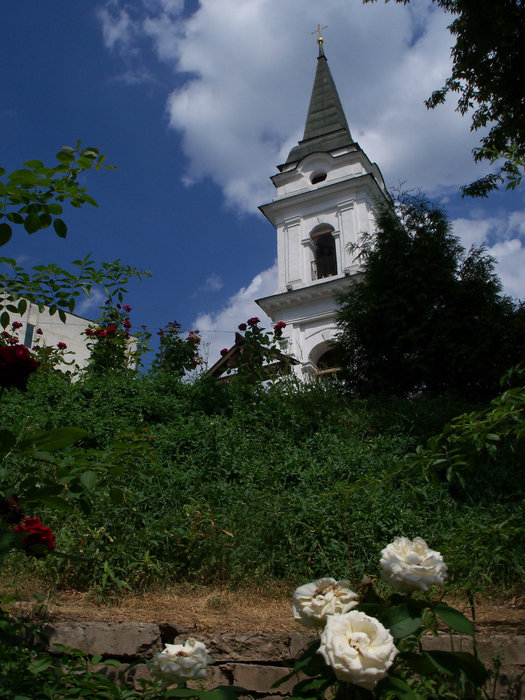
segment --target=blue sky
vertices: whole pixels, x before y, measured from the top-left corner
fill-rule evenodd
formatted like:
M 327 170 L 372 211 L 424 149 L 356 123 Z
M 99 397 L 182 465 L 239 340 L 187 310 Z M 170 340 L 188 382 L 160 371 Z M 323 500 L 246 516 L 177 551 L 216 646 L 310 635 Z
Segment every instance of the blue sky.
M 67 263 L 90 252 L 97 261 L 120 261 L 151 271 L 152 278 L 131 285 L 128 303 L 133 307 L 132 320 L 137 326 L 145 322 L 153 332 L 171 320 L 203 331 L 212 363 L 220 348 L 231 344 L 237 324 L 259 311 L 252 301 L 275 291 L 275 232 L 256 208 L 274 196 L 269 178 L 302 135 L 316 64 L 317 46 L 311 33 L 319 22 L 325 26 L 325 50 L 354 138 L 379 165 L 389 187 L 420 188 L 444 204 L 465 244 L 485 242 L 498 260 L 498 271 L 510 296 L 525 298 L 525 187 L 515 193 L 503 192 L 484 200 L 460 200 L 457 188 L 485 172 L 485 166 L 474 166 L 470 153 L 480 137 L 469 132 L 470 120 L 455 113 L 453 100 L 429 113 L 422 102 L 449 75 L 451 37 L 446 29 L 447 17 L 425 0 L 409 5 L 361 4 L 361 0 L 192 0 L 95 0 L 72 3 L 68 0 L 3 0 L 0 30 L 0 52 L 3 74 L 0 86 L 0 165 L 11 171 L 30 158 L 51 162 L 60 146 L 81 142 L 100 147 L 117 170 L 88 174 L 83 182 L 100 207 L 67 211 L 68 237 L 61 241 L 50 229 L 31 236 L 20 230 L 0 253 L 32 265 L 49 262 Z M 87 317 L 97 317 L 96 302 L 82 307 Z

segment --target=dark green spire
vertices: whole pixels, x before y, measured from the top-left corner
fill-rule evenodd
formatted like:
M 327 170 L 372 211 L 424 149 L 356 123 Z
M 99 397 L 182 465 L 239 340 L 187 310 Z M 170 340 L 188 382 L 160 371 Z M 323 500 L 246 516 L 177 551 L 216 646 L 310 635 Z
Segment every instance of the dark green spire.
M 291 151 L 286 162 L 289 163 L 301 160 L 312 152 L 326 152 L 352 144 L 353 142 L 344 112 L 324 53 L 322 39 L 319 42 L 319 54 L 316 73 L 303 137 L 298 146 L 294 147 Z

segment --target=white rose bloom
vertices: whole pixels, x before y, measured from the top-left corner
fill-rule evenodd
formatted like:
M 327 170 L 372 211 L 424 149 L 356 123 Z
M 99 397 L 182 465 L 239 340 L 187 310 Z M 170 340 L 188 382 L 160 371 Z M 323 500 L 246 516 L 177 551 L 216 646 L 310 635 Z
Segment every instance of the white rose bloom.
M 303 585 L 297 588 L 292 599 L 292 609 L 294 618 L 307 627 L 323 627 L 328 616 L 348 612 L 357 605 L 357 594 L 352 591 L 348 580 L 337 581 L 333 578 L 327 577 Z
M 386 581 L 398 592 L 409 592 L 417 590 L 428 591 L 432 585 L 443 585 L 447 577 L 447 567 L 440 553 L 429 548 L 423 538 L 417 537 L 412 541 L 405 537 L 396 537 L 392 543 L 382 550 L 380 563 L 382 578 Z
M 205 644 L 193 638 L 188 638 L 184 644 L 166 644 L 165 649 L 154 656 L 151 662 L 151 675 L 156 680 L 161 680 L 167 685 L 191 680 L 206 679 L 207 665 L 214 661 L 208 654 Z
M 321 634 L 321 643 L 318 651 L 323 657 L 326 663 L 331 666 L 338 680 L 345 681 L 370 690 L 386 675 L 398 652 L 394 644 L 393 638 L 385 627 L 376 619 L 358 611 L 352 611 L 346 614 L 329 616 L 325 628 Z

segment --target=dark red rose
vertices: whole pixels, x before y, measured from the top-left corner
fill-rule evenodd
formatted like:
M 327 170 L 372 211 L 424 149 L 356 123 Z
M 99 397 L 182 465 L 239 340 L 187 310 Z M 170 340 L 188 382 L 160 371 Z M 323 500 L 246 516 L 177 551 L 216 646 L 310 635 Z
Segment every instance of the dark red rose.
M 112 325 L 108 325 L 106 329 L 106 332 L 109 333 L 115 333 L 117 330 L 116 326 Z
M 96 336 L 99 338 L 104 338 L 107 336 L 107 332 L 106 331 L 102 329 L 98 329 L 96 332 Z
M 226 348 L 223 348 L 220 352 L 221 355 L 224 356 L 230 351 Z
M 23 324 L 22 323 L 18 321 L 14 321 L 12 324 L 13 329 L 17 329 L 21 328 Z
M 15 526 L 14 531 L 21 533 L 27 533 L 22 539 L 22 545 L 27 555 L 42 558 L 46 556 L 51 551 L 55 549 L 55 536 L 50 528 L 44 526 L 38 517 L 32 518 L 25 516 L 24 523 Z
M 88 327 L 85 331 L 85 333 L 87 336 L 91 336 L 95 335 L 95 331 L 93 329 L 89 328 Z
M 15 494 L 6 499 L 0 499 L 0 519 L 3 519 L 8 524 L 18 524 L 23 516 L 19 504 L 17 495 Z
M 285 322 L 281 321 L 280 321 L 274 326 L 274 330 L 279 329 L 283 329 L 285 328 L 287 324 Z
M 124 305 L 123 308 L 123 310 L 129 313 L 130 311 L 131 313 L 132 308 L 128 305 Z
M 35 334 L 42 335 L 43 333 L 43 332 L 41 328 L 37 328 L 35 332 L 37 333 Z
M 16 336 L 11 336 L 9 339 L 10 346 L 11 345 L 17 345 L 18 343 L 18 338 L 14 337 Z
M 260 322 L 260 319 L 257 317 L 253 317 L 249 319 L 248 318 L 247 324 L 251 327 L 255 326 L 256 325 Z
M 142 329 L 146 329 L 148 327 L 144 324 L 142 324 L 141 327 Z
M 57 343 L 57 348 L 61 350 L 63 350 L 67 349 L 67 344 L 61 341 Z
M 123 322 L 123 326 L 128 329 L 131 328 L 132 324 L 127 320 Z
M 238 329 L 241 331 L 245 331 L 247 328 L 247 324 L 245 323 L 241 323 L 240 325 L 239 323 Z
M 27 390 L 27 383 L 29 375 L 37 370 L 40 364 L 32 357 L 28 348 L 23 345 L 18 345 L 9 347 L 0 347 L 0 387 L 9 388 L 13 387 L 23 391 Z

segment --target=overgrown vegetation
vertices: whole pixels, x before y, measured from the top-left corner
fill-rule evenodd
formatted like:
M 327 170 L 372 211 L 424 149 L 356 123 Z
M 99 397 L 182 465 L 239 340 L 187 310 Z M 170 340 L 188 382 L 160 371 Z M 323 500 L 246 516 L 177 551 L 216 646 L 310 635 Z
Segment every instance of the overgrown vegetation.
M 521 499 L 495 491 L 492 499 L 485 488 L 493 465 L 481 461 L 465 493 L 432 469 L 405 467 L 405 456 L 468 406 L 449 399 L 351 401 L 341 396 L 333 385 L 296 385 L 290 380 L 265 389 L 244 383 L 218 384 L 204 377 L 190 384 L 162 372 L 139 376 L 132 371 L 70 383 L 57 372 L 30 376 L 27 394 L 13 391 L 5 395 L 0 408 L 2 425 L 15 433 L 25 430 L 49 430 L 66 424 L 81 425 L 87 434 L 74 446 L 50 455 L 10 455 L 0 474 L 0 490 L 8 486 L 20 495 L 36 482 L 44 483 L 61 465 L 76 464 L 82 453 L 81 474 L 84 482 L 77 508 L 61 512 L 42 506 L 36 513 L 56 534 L 56 551 L 77 554 L 75 559 L 53 556 L 33 561 L 20 552 L 9 558 L 10 571 L 47 577 L 59 585 L 98 589 L 100 596 L 169 580 L 237 582 L 271 577 L 298 581 L 330 573 L 338 577 L 349 576 L 348 549 L 357 576 L 370 570 L 380 551 L 395 535 L 418 535 L 440 548 L 459 586 L 470 589 L 485 586 L 511 587 L 519 584 L 524 572 L 524 523 Z M 517 493 L 520 485 L 512 478 L 521 452 L 509 446 L 498 477 Z M 513 439 L 520 446 L 524 422 L 522 394 L 513 417 L 522 432 Z M 75 496 L 75 481 L 62 487 L 68 499 Z

